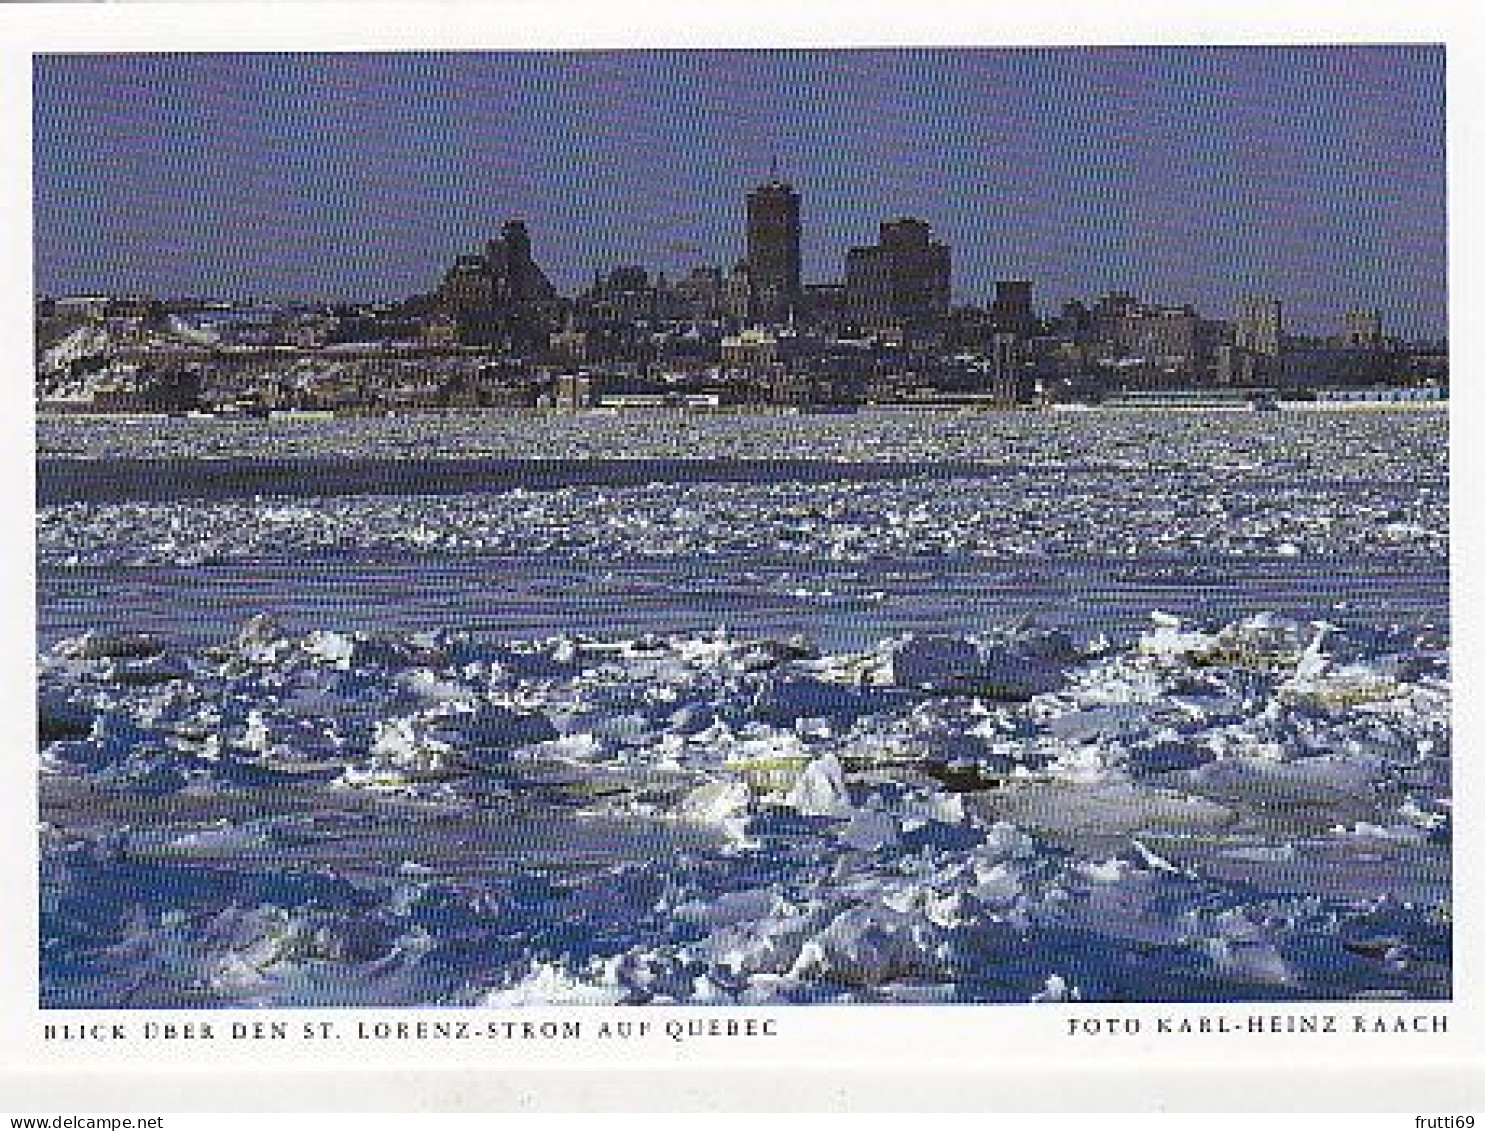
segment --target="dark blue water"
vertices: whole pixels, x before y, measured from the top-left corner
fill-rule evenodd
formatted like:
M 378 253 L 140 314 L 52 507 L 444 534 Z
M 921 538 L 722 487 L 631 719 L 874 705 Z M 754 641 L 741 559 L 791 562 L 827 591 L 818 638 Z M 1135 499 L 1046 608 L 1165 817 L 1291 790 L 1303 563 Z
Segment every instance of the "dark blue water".
M 92 628 L 146 630 L 199 646 L 227 638 L 247 616 L 269 612 L 291 630 L 459 629 L 511 640 L 577 632 L 610 637 L 641 633 L 702 631 L 723 627 L 744 635 L 786 636 L 802 632 L 827 648 L 857 648 L 902 631 L 982 631 L 1027 617 L 1084 637 L 1103 632 L 1116 640 L 1137 630 L 1156 608 L 1201 622 L 1222 623 L 1262 611 L 1346 625 L 1445 627 L 1448 617 L 1447 564 L 1420 564 L 1417 559 L 1226 559 L 1210 561 L 1052 558 L 1002 563 L 942 558 L 854 564 L 718 559 L 594 565 L 551 558 L 461 558 L 403 555 L 395 559 L 349 556 L 182 567 L 91 567 L 43 572 L 39 580 L 39 634 L 42 645 Z
M 223 499 L 270 495 L 286 497 L 469 493 L 522 489 L 537 490 L 589 485 L 616 487 L 678 483 L 701 483 L 889 481 L 907 478 L 995 478 L 1013 474 L 1015 470 L 969 461 L 918 462 L 890 461 L 849 462 L 805 459 L 637 459 L 363 458 L 304 457 L 260 459 L 89 459 L 37 461 L 37 500 L 41 506 L 72 502 L 158 501 L 188 499 Z

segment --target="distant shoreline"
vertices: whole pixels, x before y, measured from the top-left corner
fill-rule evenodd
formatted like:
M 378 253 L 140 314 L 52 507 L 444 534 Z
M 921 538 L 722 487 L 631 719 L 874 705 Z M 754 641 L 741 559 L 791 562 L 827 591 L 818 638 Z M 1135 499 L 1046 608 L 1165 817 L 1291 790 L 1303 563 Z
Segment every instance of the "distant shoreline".
M 368 411 L 294 410 L 278 411 L 262 416 L 231 414 L 110 411 L 75 411 L 37 408 L 36 422 L 91 420 L 156 420 L 209 421 L 216 423 L 255 423 L 335 421 L 384 418 L 446 416 L 474 419 L 487 416 L 528 416 L 538 418 L 687 415 L 692 416 L 827 416 L 887 414 L 1004 415 L 1048 412 L 1129 414 L 1250 413 L 1256 411 L 1251 403 L 1243 402 L 1229 405 L 1130 404 L 1112 405 L 1071 403 L 1042 406 L 985 406 L 966 404 L 876 404 L 857 407 L 829 406 L 690 406 L 600 407 L 578 410 L 523 406 L 506 406 L 477 409 L 430 407 Z M 1450 402 L 1448 398 L 1430 401 L 1280 400 L 1277 411 L 1447 412 Z

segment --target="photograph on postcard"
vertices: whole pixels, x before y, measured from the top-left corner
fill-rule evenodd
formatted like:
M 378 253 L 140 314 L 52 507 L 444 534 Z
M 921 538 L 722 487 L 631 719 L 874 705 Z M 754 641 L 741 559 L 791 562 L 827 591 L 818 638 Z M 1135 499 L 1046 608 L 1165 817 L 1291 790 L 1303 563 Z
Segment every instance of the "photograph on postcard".
M 1419 45 L 41 54 L 33 57 L 39 996 L 42 1009 L 1449 1000 L 1453 981 L 1444 47 Z

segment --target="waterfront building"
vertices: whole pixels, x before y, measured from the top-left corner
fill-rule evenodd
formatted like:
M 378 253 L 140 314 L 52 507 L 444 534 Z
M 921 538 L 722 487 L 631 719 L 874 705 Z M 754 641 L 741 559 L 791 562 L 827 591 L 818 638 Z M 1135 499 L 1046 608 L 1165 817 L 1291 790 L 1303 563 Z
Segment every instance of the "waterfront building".
M 1140 305 L 1127 310 L 1117 323 L 1116 342 L 1124 357 L 1141 359 L 1156 370 L 1186 374 L 1195 369 L 1198 365 L 1200 337 L 1200 319 L 1191 307 L 1151 307 Z
M 1344 322 L 1342 336 L 1342 346 L 1354 349 L 1378 349 L 1383 343 L 1381 313 L 1375 309 L 1364 309 L 1356 308 L 1347 312 Z
M 459 343 L 460 331 L 458 320 L 450 314 L 441 312 L 431 315 L 424 320 L 421 333 L 421 340 L 424 345 L 433 348 L 446 348 L 455 346 Z
M 1252 385 L 1261 379 L 1260 368 L 1257 363 L 1257 355 L 1240 349 L 1233 344 L 1224 344 L 1217 347 L 1215 358 L 1215 382 L 1221 386 Z
M 595 402 L 595 391 L 592 378 L 585 374 L 564 374 L 557 377 L 554 393 L 554 405 L 557 409 L 567 411 L 581 411 L 592 408 Z
M 775 372 L 781 355 L 779 340 L 767 330 L 753 328 L 722 338 L 720 345 L 723 371 L 731 375 L 756 377 Z
M 1095 304 L 1089 317 L 1089 340 L 1092 344 L 1113 349 L 1118 342 L 1121 323 L 1136 311 L 1140 305 L 1139 300 L 1132 294 L 1125 292 L 1112 292 L 1101 297 Z
M 1279 357 L 1283 349 L 1284 331 L 1282 304 L 1278 299 L 1267 297 L 1248 297 L 1241 302 L 1236 327 L 1235 345 L 1240 349 L 1271 358 Z
M 995 401 L 1004 405 L 1013 405 L 1019 401 L 1021 365 L 1022 360 L 1020 339 L 1017 334 L 1009 332 L 998 332 L 992 337 L 990 363 L 990 393 Z
M 550 347 L 555 355 L 570 364 L 584 363 L 591 359 L 592 343 L 590 331 L 578 328 L 576 310 L 569 309 L 563 329 L 550 338 Z

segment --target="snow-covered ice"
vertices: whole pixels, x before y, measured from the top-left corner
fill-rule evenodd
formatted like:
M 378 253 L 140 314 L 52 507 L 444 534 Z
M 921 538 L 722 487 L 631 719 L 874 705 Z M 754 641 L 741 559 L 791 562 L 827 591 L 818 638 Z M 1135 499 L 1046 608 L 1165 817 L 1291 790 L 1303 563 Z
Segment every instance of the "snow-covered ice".
M 902 642 L 890 638 L 869 653 L 819 654 L 721 634 L 618 640 L 560 638 L 492 645 L 455 632 L 414 640 L 289 638 L 265 661 L 257 629 L 220 648 L 178 651 L 156 640 L 177 676 L 142 681 L 96 641 L 65 639 L 43 654 L 41 685 L 51 724 L 42 770 L 47 1001 L 55 1003 L 358 1002 L 1015 1000 L 1447 993 L 1449 856 L 1447 655 L 1410 638 L 1387 639 L 1371 662 L 1413 661 L 1362 708 L 1286 696 L 1297 662 L 1262 650 L 1277 622 L 1261 617 L 1209 634 L 1254 648 L 1179 655 L 1147 646 L 1168 624 L 1126 648 L 1067 654 L 1061 685 L 1011 702 L 965 686 L 859 687 L 862 671 L 889 670 Z M 542 859 L 522 831 L 537 823 L 564 851 Z
M 268 427 L 214 422 L 43 421 L 44 459 L 132 455 L 394 455 L 642 457 L 967 460 L 979 470 L 941 477 L 578 484 L 543 490 L 420 492 L 415 473 L 380 494 L 53 501 L 40 510 L 41 630 L 38 685 L 43 1001 L 46 1006 L 1106 1001 L 1448 997 L 1452 986 L 1450 647 L 1437 585 L 1372 585 L 1370 577 L 1445 577 L 1447 521 L 1441 414 L 1237 416 L 863 414 L 789 418 L 422 418 Z

